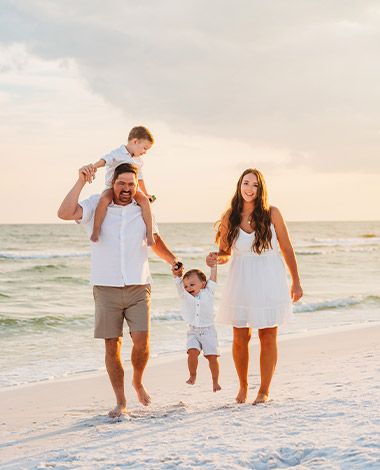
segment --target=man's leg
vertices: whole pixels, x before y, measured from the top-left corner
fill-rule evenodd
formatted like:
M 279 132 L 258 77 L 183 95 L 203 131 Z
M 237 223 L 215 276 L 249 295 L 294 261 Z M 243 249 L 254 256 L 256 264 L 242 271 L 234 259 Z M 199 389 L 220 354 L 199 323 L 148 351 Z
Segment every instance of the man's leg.
M 122 337 L 117 338 L 105 339 L 105 361 L 106 367 L 116 398 L 116 407 L 108 413 L 111 418 L 117 417 L 126 412 L 126 401 L 124 389 L 124 371 L 121 357 Z
M 133 342 L 133 346 L 131 356 L 131 360 L 133 368 L 133 379 L 132 384 L 136 391 L 139 400 L 145 407 L 151 403 L 151 398 L 143 386 L 142 382 L 142 378 L 149 356 L 149 331 L 136 331 L 130 333 Z

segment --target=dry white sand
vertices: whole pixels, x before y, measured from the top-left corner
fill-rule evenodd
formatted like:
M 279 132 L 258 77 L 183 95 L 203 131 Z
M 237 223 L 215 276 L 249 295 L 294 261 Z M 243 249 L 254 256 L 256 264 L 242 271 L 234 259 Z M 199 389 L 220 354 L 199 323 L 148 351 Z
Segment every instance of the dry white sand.
M 129 414 L 114 422 L 105 416 L 113 401 L 113 393 L 106 374 L 45 383 L 0 392 L 0 463 L 2 469 L 62 469 L 75 468 L 98 469 L 139 468 L 191 469 L 197 467 L 213 469 L 265 469 L 293 467 L 299 469 L 380 469 L 379 405 L 380 399 L 379 369 L 380 325 L 366 327 L 349 328 L 301 337 L 284 338 L 280 343 L 280 358 L 272 389 L 272 402 L 259 406 L 234 404 L 234 399 L 238 386 L 230 351 L 224 351 L 221 357 L 221 383 L 223 390 L 216 394 L 211 391 L 211 380 L 205 359 L 201 359 L 198 381 L 193 387 L 184 383 L 187 378 L 186 354 L 163 360 L 151 360 L 146 371 L 145 383 L 154 400 L 148 409 L 139 405 L 130 386 L 130 369 L 126 370 L 127 391 L 129 399 Z M 257 339 L 254 339 L 250 378 L 250 401 L 254 399 L 259 380 Z

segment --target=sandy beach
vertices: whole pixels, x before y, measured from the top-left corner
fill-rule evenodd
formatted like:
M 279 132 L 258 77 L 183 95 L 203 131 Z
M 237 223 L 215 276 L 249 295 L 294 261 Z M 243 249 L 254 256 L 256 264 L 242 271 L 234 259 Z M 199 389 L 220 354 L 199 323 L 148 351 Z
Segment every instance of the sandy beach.
M 380 324 L 369 325 L 317 331 L 305 336 L 299 334 L 282 337 L 279 344 L 280 358 L 272 389 L 272 400 L 268 405 L 253 406 L 249 403 L 240 406 L 234 403 L 237 384 L 230 350 L 223 350 L 221 358 L 221 392 L 213 394 L 206 361 L 201 359 L 197 384 L 193 386 L 186 385 L 187 371 L 185 354 L 150 360 L 145 377 L 145 383 L 152 396 L 152 406 L 145 408 L 139 405 L 129 384 L 130 370 L 126 368 L 126 378 L 129 414 L 118 420 L 110 420 L 106 414 L 113 401 L 113 394 L 106 374 L 86 375 L 1 391 L 1 426 L 0 461 L 2 469 L 83 468 L 90 469 L 147 468 L 151 469 L 168 468 L 188 469 L 198 467 L 214 469 L 249 468 L 262 469 L 283 468 L 360 469 L 379 468 L 380 457 L 378 404 L 380 400 L 379 367 L 377 359 L 380 352 Z M 256 337 L 252 345 L 249 400 L 253 401 L 258 385 L 258 351 Z

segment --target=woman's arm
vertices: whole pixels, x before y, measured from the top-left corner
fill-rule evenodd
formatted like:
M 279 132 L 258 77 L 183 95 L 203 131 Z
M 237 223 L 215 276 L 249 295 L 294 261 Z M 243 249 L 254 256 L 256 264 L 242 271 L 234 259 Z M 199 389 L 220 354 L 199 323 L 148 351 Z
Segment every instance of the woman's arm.
M 222 218 L 220 227 L 219 250 L 217 254 L 217 264 L 226 264 L 229 260 L 231 256 L 231 248 L 228 247 L 227 240 L 228 229 L 229 225 L 228 220 L 229 215 L 227 212 Z
M 290 239 L 287 228 L 279 209 L 275 207 L 271 207 L 271 217 L 276 233 L 280 248 L 292 279 L 291 294 L 292 301 L 295 302 L 301 298 L 303 294 L 299 276 L 296 258 Z

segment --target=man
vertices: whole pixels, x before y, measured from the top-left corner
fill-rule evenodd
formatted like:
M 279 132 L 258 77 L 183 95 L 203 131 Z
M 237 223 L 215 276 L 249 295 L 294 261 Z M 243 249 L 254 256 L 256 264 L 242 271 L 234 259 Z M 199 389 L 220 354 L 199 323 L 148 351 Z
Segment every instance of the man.
M 105 339 L 105 361 L 107 370 L 116 398 L 116 406 L 108 413 L 111 418 L 117 417 L 126 412 L 126 399 L 124 391 L 124 372 L 121 355 L 124 318 L 127 321 L 133 345 L 131 356 L 133 371 L 133 384 L 139 400 L 145 406 L 149 405 L 151 400 L 142 383 L 142 377 L 149 355 L 150 284 L 151 280 L 148 262 L 148 249 L 146 241 L 146 228 L 140 208 L 134 200 L 138 184 L 137 175 L 137 168 L 133 165 L 125 163 L 116 168 L 112 182 L 113 194 L 113 202 L 108 208 L 102 227 L 100 242 L 91 244 L 91 275 L 95 304 L 95 330 L 94 337 Z M 58 217 L 64 220 L 74 220 L 85 226 L 90 236 L 95 212 L 100 195 L 94 195 L 84 201 L 78 202 L 81 191 L 87 182 L 91 182 L 95 175 L 95 170 L 90 165 L 80 168 L 78 180 L 63 201 L 58 211 Z M 159 236 L 157 227 L 154 227 L 155 244 L 151 248 L 160 258 L 174 266 L 178 260 Z

